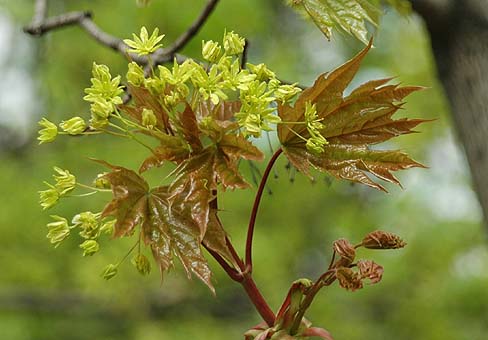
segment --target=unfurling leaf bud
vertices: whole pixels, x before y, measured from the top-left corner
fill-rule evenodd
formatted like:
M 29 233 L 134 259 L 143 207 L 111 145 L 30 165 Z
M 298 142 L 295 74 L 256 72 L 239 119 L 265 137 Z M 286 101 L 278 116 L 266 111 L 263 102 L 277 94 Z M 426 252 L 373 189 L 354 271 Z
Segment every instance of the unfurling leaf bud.
M 402 248 L 406 246 L 406 242 L 405 242 L 398 236 L 394 234 L 389 232 L 379 231 L 375 231 L 368 234 L 362 241 L 361 245 L 369 249 L 395 249 Z
M 202 55 L 204 59 L 212 63 L 216 63 L 219 59 L 221 55 L 221 47 L 218 43 L 211 40 L 209 41 L 202 41 Z
M 86 127 L 86 124 L 83 118 L 79 117 L 74 117 L 66 121 L 62 121 L 59 126 L 61 127 L 61 129 L 71 135 L 77 135 L 81 134 L 85 131 Z
M 47 183 L 50 187 L 50 189 L 38 192 L 40 196 L 40 204 L 43 209 L 44 210 L 48 209 L 56 205 L 59 200 L 60 196 L 59 192 L 52 186 Z
M 79 246 L 82 250 L 83 248 L 83 256 L 91 256 L 97 252 L 98 252 L 100 247 L 99 246 L 98 242 L 94 240 L 86 240 Z
M 103 269 L 102 276 L 105 280 L 108 280 L 115 276 L 117 274 L 118 270 L 118 265 L 110 264 Z
M 150 263 L 148 259 L 145 255 L 141 254 L 138 254 L 132 258 L 131 262 L 136 268 L 141 275 L 147 275 L 150 273 L 151 267 Z
M 48 230 L 47 238 L 50 239 L 50 243 L 54 244 L 55 247 L 59 246 L 59 245 L 65 238 L 69 236 L 70 233 L 70 229 L 68 225 L 67 219 L 56 215 L 50 215 L 56 221 L 47 224 Z
M 237 34 L 232 31 L 231 32 L 227 32 L 224 36 L 223 43 L 224 49 L 227 55 L 235 55 L 240 54 L 243 52 L 245 44 L 245 39 L 241 37 Z
M 144 108 L 142 112 L 142 125 L 143 125 L 151 129 L 157 124 L 157 119 L 152 110 Z
M 360 275 L 352 270 L 352 269 L 344 267 L 341 267 L 336 270 L 336 276 L 338 280 L 341 287 L 347 289 L 345 290 L 354 291 L 363 288 L 363 286 Z
M 370 279 L 372 284 L 379 283 L 377 282 L 381 281 L 384 270 L 383 267 L 372 261 L 368 260 L 361 260 L 357 262 L 357 265 L 360 271 L 362 278 L 366 278 Z
M 344 239 L 339 239 L 334 242 L 333 247 L 337 254 L 341 256 L 342 259 L 346 260 L 347 264 L 342 264 L 346 266 L 350 264 L 354 261 L 355 255 L 355 249 L 354 247 L 348 240 Z
M 103 189 L 110 189 L 111 187 L 110 181 L 105 177 L 107 174 L 107 172 L 105 172 L 97 175 L 97 176 L 93 182 L 93 184 L 96 188 Z
M 68 170 L 64 170 L 60 168 L 56 167 L 54 167 L 54 169 L 57 174 L 53 175 L 54 178 L 56 182 L 55 187 L 58 191 L 60 195 L 61 196 L 73 190 L 76 184 L 76 177 L 69 172 Z
M 54 141 L 58 133 L 58 129 L 56 125 L 45 118 L 41 118 L 43 119 L 37 123 L 44 129 L 39 130 L 39 135 L 37 139 L 37 140 L 41 141 L 38 143 L 40 144 L 46 143 Z
M 130 62 L 128 65 L 128 71 L 126 75 L 126 78 L 128 82 L 136 86 L 140 86 L 144 83 L 145 79 L 144 75 L 144 71 L 141 66 L 134 62 Z

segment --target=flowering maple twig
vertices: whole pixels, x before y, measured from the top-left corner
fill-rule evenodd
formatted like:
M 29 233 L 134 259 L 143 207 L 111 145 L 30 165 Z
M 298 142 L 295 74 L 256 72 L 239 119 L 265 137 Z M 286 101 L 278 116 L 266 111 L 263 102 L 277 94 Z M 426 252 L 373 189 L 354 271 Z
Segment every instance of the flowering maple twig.
M 249 222 L 247 235 L 246 246 L 246 258 L 245 256 L 246 271 L 252 272 L 252 246 L 254 230 L 257 214 L 261 199 L 266 183 L 268 177 L 274 164 L 279 156 L 283 152 L 280 147 L 273 155 L 270 160 L 266 168 L 257 191 L 252 210 Z

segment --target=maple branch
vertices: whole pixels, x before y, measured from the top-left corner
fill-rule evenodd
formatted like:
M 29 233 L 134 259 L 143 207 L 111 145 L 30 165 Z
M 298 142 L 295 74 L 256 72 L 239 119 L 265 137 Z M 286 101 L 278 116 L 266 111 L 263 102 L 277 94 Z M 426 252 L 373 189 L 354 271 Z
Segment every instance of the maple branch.
M 244 279 L 241 283 L 247 294 L 261 316 L 270 328 L 274 325 L 276 317 L 273 311 L 272 311 L 262 295 L 256 285 L 252 277 L 251 273 L 247 273 L 244 277 Z
M 165 50 L 165 55 L 173 55 L 184 47 L 198 32 L 205 23 L 215 8 L 219 1 L 220 0 L 209 0 L 207 4 L 202 11 L 199 16 L 195 21 L 183 34 L 178 37 L 174 43 Z
M 274 164 L 279 156 L 283 152 L 280 147 L 273 155 L 270 160 L 266 168 L 257 191 L 252 210 L 249 222 L 247 234 L 246 247 L 246 253 L 245 262 L 247 271 L 252 272 L 252 246 L 254 230 L 257 214 L 263 192 L 264 191 L 267 179 L 268 178 Z

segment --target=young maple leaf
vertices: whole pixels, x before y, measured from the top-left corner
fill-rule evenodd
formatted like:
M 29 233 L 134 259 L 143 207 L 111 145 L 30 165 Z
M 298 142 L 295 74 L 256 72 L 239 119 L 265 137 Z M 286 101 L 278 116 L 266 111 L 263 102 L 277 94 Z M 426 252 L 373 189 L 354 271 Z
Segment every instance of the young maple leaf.
M 391 171 L 423 166 L 401 151 L 382 151 L 369 149 L 369 145 L 379 143 L 400 135 L 415 132 L 411 130 L 426 120 L 418 119 L 392 119 L 393 114 L 401 108 L 403 99 L 412 92 L 423 89 L 419 87 L 403 87 L 396 85 L 385 85 L 392 79 L 384 79 L 371 81 L 360 86 L 347 96 L 343 97 L 344 91 L 351 81 L 371 46 L 371 41 L 368 46 L 352 59 L 333 71 L 319 76 L 313 86 L 303 91 L 293 107 L 288 105 L 278 105 L 278 113 L 284 123 L 278 126 L 278 134 L 284 153 L 292 164 L 301 172 L 310 176 L 310 166 L 339 178 L 361 183 L 385 191 L 385 188 L 368 177 L 368 173 L 386 181 L 400 185 L 399 181 L 392 175 Z M 314 104 L 322 127 L 320 133 L 328 142 L 320 153 L 308 151 L 304 139 L 311 137 L 305 124 L 286 125 L 286 122 L 304 122 L 307 105 Z
M 291 0 L 291 3 L 296 6 L 300 5 L 304 9 L 324 35 L 330 40 L 332 33 L 332 29 L 338 28 L 349 34 L 353 35 L 366 44 L 368 43 L 366 22 L 370 22 L 375 26 L 379 24 L 381 12 L 378 8 L 367 0 Z
M 146 245 L 150 246 L 154 257 L 160 268 L 162 274 L 173 265 L 173 256 L 177 257 L 183 265 L 188 277 L 192 272 L 207 285 L 214 292 L 211 280 L 211 272 L 201 250 L 201 239 L 199 227 L 188 212 L 187 203 L 181 200 L 174 204 L 170 204 L 168 187 L 158 187 L 151 190 L 145 180 L 132 170 L 99 161 L 113 170 L 104 176 L 110 183 L 113 193 L 113 200 L 108 203 L 103 211 L 102 216 L 115 216 L 116 220 L 114 231 L 114 237 L 119 237 L 131 235 L 136 227 L 140 224 Z

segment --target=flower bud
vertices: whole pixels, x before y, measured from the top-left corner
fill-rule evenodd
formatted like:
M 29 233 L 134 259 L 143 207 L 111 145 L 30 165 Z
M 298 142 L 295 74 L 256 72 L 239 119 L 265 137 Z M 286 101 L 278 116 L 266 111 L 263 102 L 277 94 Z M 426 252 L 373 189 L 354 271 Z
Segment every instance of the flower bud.
M 84 132 L 86 128 L 86 124 L 82 117 L 74 117 L 66 121 L 62 121 L 59 126 L 61 127 L 61 129 L 71 135 L 78 135 Z
M 219 59 L 221 55 L 221 47 L 218 43 L 211 40 L 206 42 L 202 41 L 202 55 L 204 59 L 212 63 L 216 63 Z
M 336 240 L 333 245 L 333 247 L 337 254 L 347 261 L 347 262 L 348 263 L 343 265 L 346 266 L 350 264 L 354 261 L 355 257 L 355 249 L 353 245 L 347 240 L 342 238 L 343 239 Z
M 144 71 L 141 66 L 134 62 L 132 62 L 128 64 L 128 71 L 126 75 L 126 78 L 128 82 L 136 86 L 140 86 L 144 83 L 145 79 L 144 75 Z
M 39 191 L 40 199 L 40 204 L 43 209 L 44 210 L 48 209 L 56 205 L 59 200 L 60 196 L 58 191 L 53 187 L 50 184 L 51 188 L 43 191 Z
M 58 129 L 57 126 L 45 118 L 43 118 L 38 124 L 43 127 L 45 127 L 43 129 L 39 130 L 39 135 L 37 139 L 37 140 L 41 141 L 38 143 L 40 144 L 46 143 L 54 141 L 58 133 Z
M 55 187 L 59 192 L 60 196 L 61 196 L 73 190 L 76 184 L 76 177 L 69 172 L 68 170 L 64 170 L 58 167 L 54 167 L 54 169 L 57 174 L 53 175 L 54 178 L 56 182 Z
M 117 274 L 118 270 L 118 265 L 110 264 L 103 269 L 102 276 L 105 280 L 108 280 L 115 276 Z
M 143 125 L 151 129 L 157 124 L 157 119 L 152 110 L 144 108 L 142 112 L 142 125 Z
M 50 216 L 56 221 L 47 224 L 48 230 L 47 238 L 50 239 L 50 243 L 55 245 L 55 247 L 59 246 L 59 245 L 65 238 L 69 236 L 70 232 L 70 228 L 69 228 L 67 220 L 65 218 L 55 215 Z
M 138 254 L 132 258 L 131 263 L 134 265 L 141 275 L 147 275 L 150 273 L 151 267 L 150 263 L 148 259 L 145 255 L 141 254 Z
M 115 224 L 117 220 L 109 220 L 111 221 L 104 222 L 99 229 L 100 233 L 109 234 L 109 235 L 113 234 L 115 226 Z
M 362 278 L 368 278 L 370 279 L 372 284 L 377 283 L 381 281 L 384 270 L 383 267 L 370 260 L 361 260 L 357 262 L 357 265 L 360 271 Z
M 237 34 L 232 31 L 231 32 L 227 32 L 224 36 L 223 42 L 224 50 L 226 51 L 227 55 L 235 55 L 240 54 L 243 52 L 245 44 L 245 39 L 241 37 Z
M 114 111 L 114 107 L 112 103 L 108 101 L 101 99 L 100 99 L 90 105 L 92 114 L 92 118 L 103 119 L 107 119 L 112 112 Z
M 105 172 L 97 175 L 97 176 L 93 182 L 93 184 L 96 188 L 103 189 L 110 189 L 111 187 L 110 181 L 105 177 L 107 174 L 107 172 Z
M 93 240 L 86 240 L 79 246 L 82 250 L 83 248 L 83 256 L 91 256 L 97 252 L 99 251 L 99 245 L 97 241 Z
M 389 232 L 379 231 L 375 231 L 368 234 L 362 241 L 361 245 L 369 249 L 394 249 L 403 248 L 407 244 L 401 238 L 394 234 Z
M 266 81 L 271 79 L 275 79 L 276 77 L 275 73 L 268 68 L 265 64 L 261 63 L 256 65 L 249 63 L 245 64 L 250 71 L 250 72 L 256 75 L 256 79 L 259 81 Z

